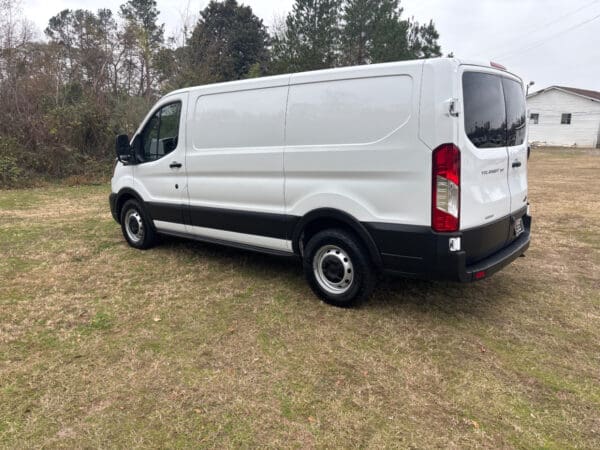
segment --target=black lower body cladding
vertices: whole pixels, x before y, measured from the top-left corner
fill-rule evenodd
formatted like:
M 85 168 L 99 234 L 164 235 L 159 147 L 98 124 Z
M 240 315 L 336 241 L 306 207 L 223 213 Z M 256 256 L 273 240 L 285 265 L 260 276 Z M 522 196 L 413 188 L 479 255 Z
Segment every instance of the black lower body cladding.
M 421 227 L 374 223 L 364 223 L 373 237 L 381 253 L 385 271 L 416 278 L 467 282 L 479 279 L 474 274 L 484 272 L 481 277 L 487 277 L 511 262 L 527 250 L 530 240 L 531 217 L 526 215 L 526 208 L 487 225 L 453 233 L 435 233 L 428 227 Z M 461 251 L 450 252 L 449 241 L 450 237 L 459 237 L 461 241 Z M 524 228 L 523 232 L 517 238 L 514 227 L 516 219 L 522 219 Z
M 531 217 L 527 216 L 526 208 L 486 225 L 454 233 L 435 233 L 430 227 L 371 222 L 357 222 L 372 239 L 374 250 L 380 256 L 381 268 L 390 273 L 416 278 L 467 282 L 481 278 L 474 275 L 483 271 L 487 277 L 508 264 L 526 251 L 529 245 L 531 224 Z M 192 225 L 272 238 L 292 240 L 301 218 L 283 214 L 277 214 L 169 204 L 143 203 L 148 215 L 154 220 Z M 118 223 L 118 195 L 113 193 L 109 198 L 112 215 Z M 461 237 L 461 250 L 452 253 L 449 248 L 450 237 Z M 517 238 L 514 228 L 516 219 L 522 219 L 524 231 Z
M 116 193 L 111 193 L 109 196 L 109 202 L 111 213 L 112 216 L 115 221 L 119 223 L 120 221 L 116 210 L 117 202 L 117 197 L 118 197 Z

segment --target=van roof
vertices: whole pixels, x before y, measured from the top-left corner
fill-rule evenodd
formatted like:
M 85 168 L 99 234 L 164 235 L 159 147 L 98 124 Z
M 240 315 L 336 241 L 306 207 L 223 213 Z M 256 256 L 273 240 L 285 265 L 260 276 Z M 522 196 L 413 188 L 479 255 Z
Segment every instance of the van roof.
M 488 69 L 496 70 L 501 73 L 510 75 L 516 78 L 522 82 L 522 78 L 518 75 L 505 68 L 503 69 L 499 67 L 503 67 L 497 63 L 496 63 L 489 61 L 487 62 L 479 60 L 460 59 L 456 59 L 459 65 L 465 65 L 482 67 Z
M 263 87 L 267 87 L 270 85 L 278 85 L 287 84 L 291 76 L 298 77 L 303 77 L 317 74 L 326 76 L 333 74 L 359 74 L 362 72 L 370 73 L 385 72 L 391 68 L 402 67 L 408 67 L 426 64 L 448 64 L 456 66 L 465 65 L 478 66 L 494 69 L 489 62 L 473 60 L 465 60 L 457 58 L 440 57 L 436 58 L 402 61 L 336 68 L 332 68 L 270 76 L 201 85 L 193 86 L 176 90 L 168 93 L 164 97 L 177 94 L 194 91 L 208 87 L 214 87 L 225 86 L 233 88 L 237 88 L 259 84 Z M 510 72 L 495 68 L 496 70 L 513 75 L 519 79 L 521 78 Z

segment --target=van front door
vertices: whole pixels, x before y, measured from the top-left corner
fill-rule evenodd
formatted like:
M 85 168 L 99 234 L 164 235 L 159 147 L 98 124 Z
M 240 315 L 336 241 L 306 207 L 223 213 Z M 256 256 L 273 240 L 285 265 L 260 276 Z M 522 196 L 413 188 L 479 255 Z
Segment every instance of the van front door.
M 185 169 L 185 120 L 182 120 L 186 105 L 187 94 L 166 97 L 160 101 L 147 117 L 139 131 L 134 142 L 135 155 L 137 163 L 134 167 L 134 188 L 142 196 L 146 207 L 158 230 L 176 232 L 185 230 L 184 219 L 184 210 L 187 206 L 186 180 Z

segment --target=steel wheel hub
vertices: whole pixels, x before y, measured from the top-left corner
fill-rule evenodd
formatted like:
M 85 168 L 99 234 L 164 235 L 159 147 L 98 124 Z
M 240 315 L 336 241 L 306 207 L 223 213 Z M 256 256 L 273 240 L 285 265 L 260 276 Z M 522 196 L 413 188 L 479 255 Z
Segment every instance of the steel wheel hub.
M 315 277 L 320 286 L 326 291 L 332 294 L 342 294 L 348 291 L 352 285 L 354 278 L 354 270 L 352 262 L 347 252 L 335 245 L 327 245 L 320 248 L 316 253 L 313 259 L 313 269 Z
M 125 219 L 125 226 L 127 234 L 130 240 L 136 243 L 142 241 L 145 233 L 143 223 L 141 216 L 139 212 L 133 209 L 132 209 L 127 212 Z

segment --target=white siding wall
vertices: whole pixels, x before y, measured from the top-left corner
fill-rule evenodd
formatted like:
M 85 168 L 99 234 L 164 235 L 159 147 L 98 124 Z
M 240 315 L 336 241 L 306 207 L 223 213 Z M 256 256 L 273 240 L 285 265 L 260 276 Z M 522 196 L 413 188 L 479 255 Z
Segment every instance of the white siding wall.
M 600 131 L 600 102 L 581 97 L 554 89 L 528 98 L 527 102 L 528 110 L 528 119 L 532 113 L 539 113 L 539 124 L 535 124 L 529 119 L 529 142 L 549 145 L 566 146 L 597 147 Z M 561 117 L 562 113 L 572 113 L 571 125 L 561 125 Z

